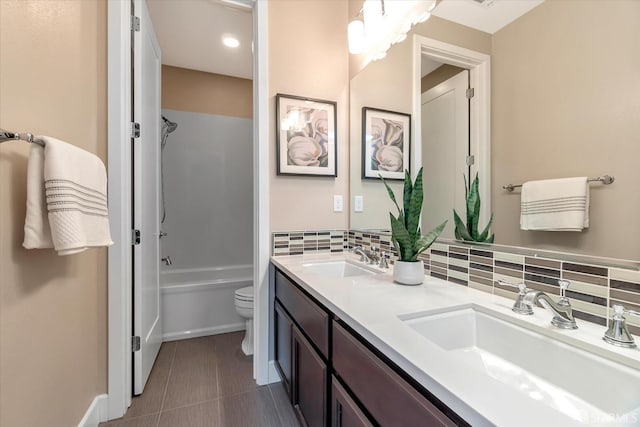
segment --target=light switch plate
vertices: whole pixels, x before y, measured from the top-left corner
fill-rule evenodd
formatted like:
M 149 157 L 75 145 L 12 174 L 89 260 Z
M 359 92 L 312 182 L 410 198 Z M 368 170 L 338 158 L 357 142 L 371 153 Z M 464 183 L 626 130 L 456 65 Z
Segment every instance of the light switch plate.
M 343 210 L 343 196 L 341 195 L 334 195 L 333 204 L 333 211 L 336 212 L 342 212 Z
M 363 212 L 364 208 L 363 196 L 359 195 L 354 197 L 354 211 L 357 212 Z

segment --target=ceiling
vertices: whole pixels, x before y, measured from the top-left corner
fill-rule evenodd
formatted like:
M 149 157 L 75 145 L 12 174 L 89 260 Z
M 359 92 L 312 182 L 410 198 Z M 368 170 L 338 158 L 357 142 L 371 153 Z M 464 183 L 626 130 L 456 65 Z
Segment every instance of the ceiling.
M 250 9 L 242 7 L 243 1 L 217 0 L 146 0 L 151 18 L 162 52 L 162 64 L 249 79 L 252 79 L 252 14 Z M 239 40 L 240 46 L 234 49 L 224 46 L 221 39 L 225 35 L 231 35 Z
M 433 10 L 432 15 L 445 19 L 488 33 L 493 34 L 537 6 L 541 4 L 543 0 L 492 0 L 480 2 L 473 0 L 442 0 L 438 6 Z

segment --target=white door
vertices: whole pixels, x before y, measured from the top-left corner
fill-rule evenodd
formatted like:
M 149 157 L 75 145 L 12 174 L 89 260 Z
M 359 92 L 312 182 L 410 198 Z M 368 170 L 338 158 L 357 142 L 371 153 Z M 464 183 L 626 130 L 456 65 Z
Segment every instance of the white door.
M 441 237 L 454 239 L 453 209 L 455 208 L 461 217 L 465 218 L 465 188 L 464 179 L 469 177 L 469 168 L 466 163 L 469 152 L 469 104 L 466 94 L 469 83 L 469 71 L 465 70 L 422 94 L 421 122 L 422 132 L 422 156 L 424 188 L 423 233 L 428 232 L 446 219 L 450 220 Z
M 133 352 L 133 393 L 137 395 L 142 393 L 161 345 L 161 324 L 159 272 L 160 253 L 159 249 L 160 209 L 159 184 L 160 180 L 161 80 L 161 53 L 144 0 L 134 0 L 134 13 L 140 20 L 140 31 L 134 31 L 134 48 L 133 95 L 134 122 L 141 124 L 140 136 L 134 140 L 133 160 L 134 164 L 134 213 L 133 217 L 134 228 L 140 231 L 140 244 L 134 246 L 133 325 L 134 335 L 140 339 L 140 349 Z

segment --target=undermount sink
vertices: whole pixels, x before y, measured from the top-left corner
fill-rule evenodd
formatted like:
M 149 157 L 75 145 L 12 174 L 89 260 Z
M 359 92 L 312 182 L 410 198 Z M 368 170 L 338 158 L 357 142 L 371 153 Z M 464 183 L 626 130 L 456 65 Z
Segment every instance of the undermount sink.
M 374 270 L 370 269 L 365 266 L 356 264 L 342 259 L 341 261 L 313 262 L 303 264 L 304 269 L 317 275 L 329 278 L 338 278 L 368 275 L 372 275 L 378 273 Z
M 591 423 L 597 418 L 599 424 L 623 418 L 632 423 L 640 421 L 640 372 L 503 320 L 471 307 L 465 307 L 433 314 L 409 315 L 399 317 L 403 322 L 429 341 L 448 353 L 449 360 L 471 365 L 485 374 L 528 396 L 555 409 L 576 420 Z M 628 425 L 624 422 L 614 425 Z

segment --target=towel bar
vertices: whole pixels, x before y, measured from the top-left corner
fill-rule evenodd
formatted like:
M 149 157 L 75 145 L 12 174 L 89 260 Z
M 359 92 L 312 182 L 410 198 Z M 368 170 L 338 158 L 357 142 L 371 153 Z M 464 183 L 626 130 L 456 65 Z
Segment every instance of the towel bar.
M 2 129 L 0 129 L 0 144 L 6 141 L 15 140 L 20 140 L 39 145 L 44 147 L 44 143 L 42 140 L 35 138 L 33 134 L 29 133 L 16 133 Z
M 588 182 L 600 182 L 606 185 L 612 184 L 615 180 L 616 179 L 612 176 L 608 175 L 598 177 L 594 178 L 588 178 Z M 507 184 L 502 187 L 505 191 L 511 192 L 516 188 L 522 187 L 522 184 Z

